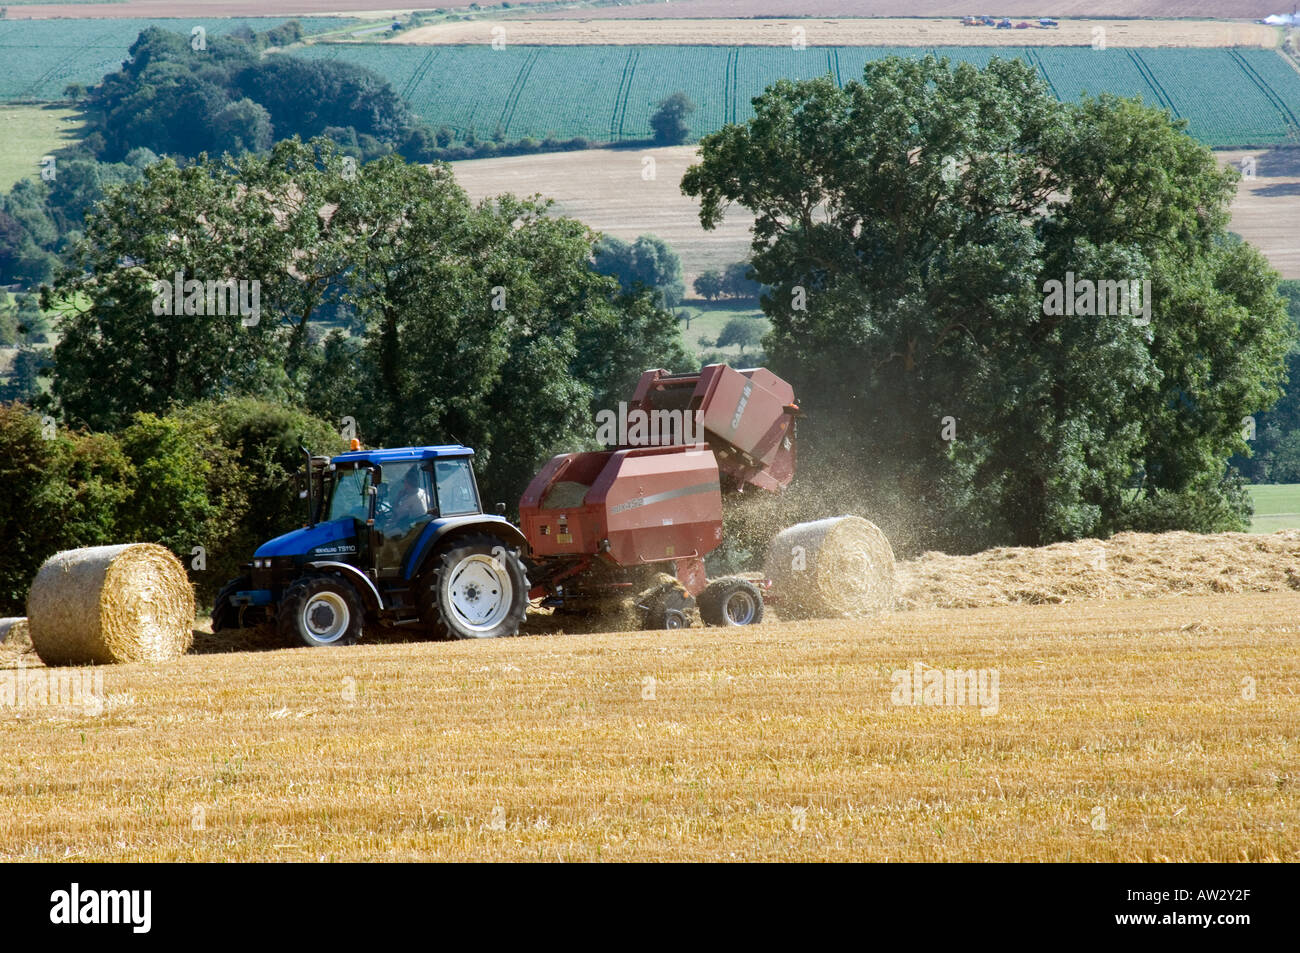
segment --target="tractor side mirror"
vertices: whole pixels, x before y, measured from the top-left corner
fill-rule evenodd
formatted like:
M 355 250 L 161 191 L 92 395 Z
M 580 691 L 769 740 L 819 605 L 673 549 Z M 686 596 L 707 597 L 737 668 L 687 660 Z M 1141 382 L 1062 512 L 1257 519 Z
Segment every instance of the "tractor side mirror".
M 503 502 L 498 502 L 495 506 L 495 511 L 496 515 L 500 516 L 504 516 L 506 512 L 506 504 Z

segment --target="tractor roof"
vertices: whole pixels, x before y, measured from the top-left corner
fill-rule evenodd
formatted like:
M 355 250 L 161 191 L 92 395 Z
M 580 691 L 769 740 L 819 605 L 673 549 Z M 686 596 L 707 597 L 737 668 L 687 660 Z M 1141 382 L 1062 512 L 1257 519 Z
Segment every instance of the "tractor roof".
M 460 445 L 439 445 L 431 446 L 361 450 L 352 451 L 332 457 L 334 464 L 351 463 L 374 463 L 378 464 L 453 457 L 468 457 L 474 454 L 473 449 Z

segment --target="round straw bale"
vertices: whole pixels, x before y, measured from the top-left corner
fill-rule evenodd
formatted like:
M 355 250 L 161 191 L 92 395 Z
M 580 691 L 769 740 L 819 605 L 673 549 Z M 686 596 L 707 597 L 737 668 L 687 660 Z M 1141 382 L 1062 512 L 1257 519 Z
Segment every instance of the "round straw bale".
M 785 529 L 775 537 L 769 547 L 765 572 L 773 581 L 773 590 L 778 599 L 777 610 L 782 618 L 859 618 L 893 607 L 895 586 L 894 577 L 895 563 L 892 547 L 882 531 L 868 520 L 854 516 L 843 516 L 802 523 Z
M 70 550 L 58 553 L 43 564 L 30 590 L 27 604 L 31 639 L 36 652 L 47 665 L 167 660 L 185 653 L 192 644 L 195 612 L 194 593 L 182 564 L 168 549 L 154 544 L 130 544 Z
M 31 649 L 32 645 L 28 629 L 28 620 L 24 617 L 9 617 L 0 619 L 0 643 L 6 648 L 24 652 Z

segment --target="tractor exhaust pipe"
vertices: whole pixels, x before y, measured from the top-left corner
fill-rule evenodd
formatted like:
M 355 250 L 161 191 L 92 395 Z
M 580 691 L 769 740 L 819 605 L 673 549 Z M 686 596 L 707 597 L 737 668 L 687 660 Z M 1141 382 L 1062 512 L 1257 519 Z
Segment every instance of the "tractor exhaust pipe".
M 313 494 L 312 454 L 305 445 L 305 436 L 301 434 L 299 448 L 306 458 L 304 474 L 306 486 L 307 516 L 307 528 L 313 528 L 315 523 L 314 516 L 315 512 Z

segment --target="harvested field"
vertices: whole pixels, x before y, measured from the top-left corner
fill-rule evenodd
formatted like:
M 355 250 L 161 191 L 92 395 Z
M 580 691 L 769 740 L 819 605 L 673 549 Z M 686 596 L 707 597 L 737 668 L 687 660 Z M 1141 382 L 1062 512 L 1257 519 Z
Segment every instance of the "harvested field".
M 799 17 L 961 17 L 971 14 L 972 5 L 966 0 L 811 0 L 650 0 L 631 2 L 625 2 L 620 6 L 604 6 L 594 9 L 578 6 L 571 9 L 528 15 L 561 18 L 582 18 L 594 15 L 617 18 Z M 1276 0 L 1109 0 L 1056 0 L 1046 6 L 1035 0 L 1002 0 L 996 7 L 998 15 L 1016 18 L 1059 17 L 1188 17 L 1258 19 L 1283 10 Z
M 1258 247 L 1284 278 L 1300 278 L 1300 180 L 1300 142 L 1296 147 L 1245 151 L 1224 151 L 1216 153 L 1221 161 L 1242 170 L 1244 160 L 1249 156 L 1255 159 L 1254 178 L 1243 178 L 1231 208 L 1232 219 L 1230 228 Z
M 1057 603 L 1179 595 L 1256 592 L 1275 593 L 1300 590 L 1300 531 L 1287 530 L 1269 534 L 1226 533 L 1209 535 L 1175 532 L 1159 534 L 1123 533 L 1106 540 L 1085 540 L 1035 548 L 999 548 L 967 556 L 930 553 L 897 564 L 898 608 L 922 609 Z
M 1276 48 L 1282 34 L 1278 28 L 1252 23 L 1212 20 L 1069 20 L 1054 28 L 1038 28 L 1036 13 L 1029 29 L 996 29 L 989 27 L 965 27 L 953 19 L 644 19 L 487 19 L 441 23 L 399 33 L 387 42 L 398 44 L 467 44 L 492 42 L 494 31 L 504 27 L 506 43 L 532 45 L 643 44 L 791 46 L 797 29 L 807 46 L 1091 46 L 1097 29 L 1102 29 L 1107 47 L 1211 47 L 1242 46 Z
M 519 195 L 539 193 L 556 200 L 558 212 L 583 220 L 590 227 L 627 241 L 645 233 L 663 238 L 681 256 L 688 295 L 694 278 L 704 270 L 719 269 L 748 257 L 752 215 L 739 208 L 730 209 L 724 223 L 713 232 L 705 232 L 698 223 L 698 203 L 680 192 L 680 178 L 697 157 L 695 146 L 638 150 L 598 150 L 453 162 L 456 179 L 476 200 L 509 191 Z M 646 156 L 654 159 L 654 179 L 644 178 Z
M 682 258 L 688 295 L 694 278 L 703 271 L 748 258 L 752 215 L 740 207 L 731 208 L 718 228 L 708 233 L 699 226 L 697 201 L 680 194 L 680 178 L 698 156 L 693 146 L 639 150 L 601 150 L 463 161 L 452 164 L 458 181 L 476 200 L 508 191 L 523 195 L 539 193 L 556 199 L 559 212 L 576 217 L 596 229 L 627 241 L 647 232 L 665 239 Z M 1240 167 L 1241 159 L 1248 154 L 1256 157 L 1256 179 L 1241 182 L 1232 209 L 1232 229 L 1260 248 L 1284 278 L 1300 278 L 1300 231 L 1292 224 L 1300 219 L 1300 147 L 1216 153 L 1224 163 Z M 647 181 L 642 175 L 644 156 L 655 158 L 655 178 Z
M 102 714 L 0 707 L 0 747 L 13 754 L 0 781 L 0 858 L 106 860 L 508 859 L 513 860 L 1300 860 L 1294 729 L 1300 717 L 1300 594 L 1285 593 L 896 613 L 865 622 L 766 624 L 750 629 L 507 639 L 492 643 L 436 643 L 186 657 L 159 665 L 125 664 L 102 669 Z M 894 705 L 895 675 L 916 664 L 998 672 L 996 714 L 965 706 Z

